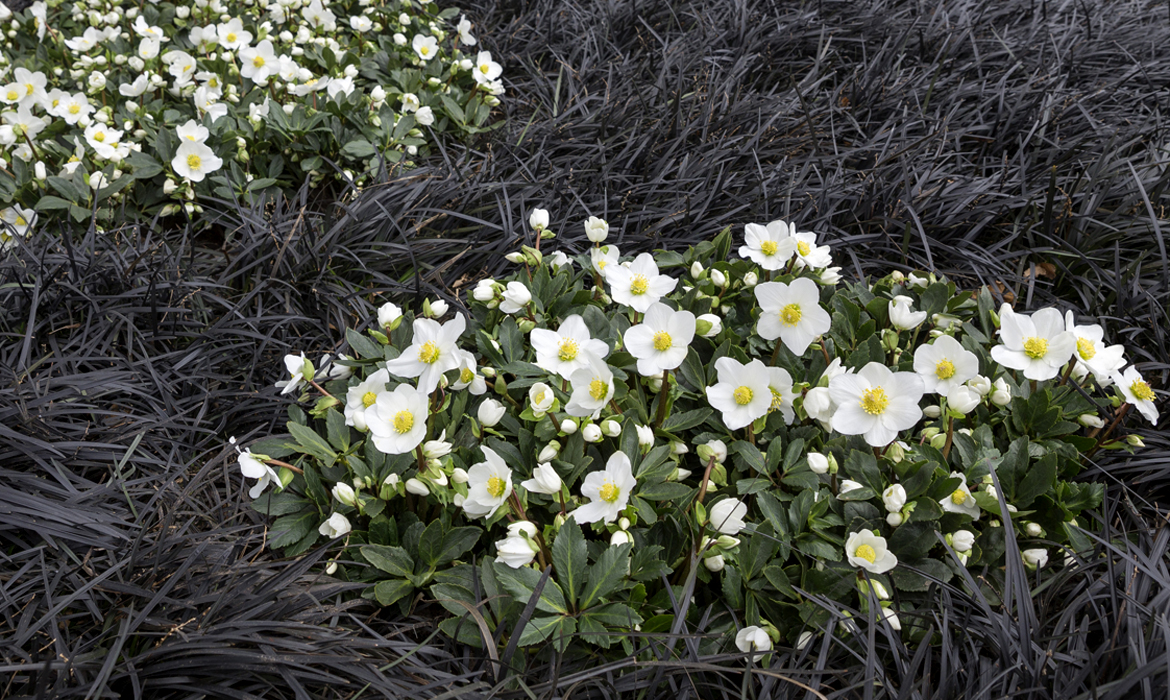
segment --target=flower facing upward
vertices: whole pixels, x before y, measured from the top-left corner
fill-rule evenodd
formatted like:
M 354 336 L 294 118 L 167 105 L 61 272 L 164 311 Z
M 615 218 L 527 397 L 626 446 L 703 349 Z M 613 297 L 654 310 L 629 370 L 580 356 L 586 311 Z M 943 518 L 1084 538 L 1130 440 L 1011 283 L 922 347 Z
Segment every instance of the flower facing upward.
M 466 327 L 466 318 L 457 314 L 453 319 L 441 325 L 436 321 L 428 319 L 416 319 L 413 324 L 414 335 L 411 346 L 405 349 L 399 357 L 386 363 L 386 367 L 391 373 L 401 377 L 418 377 L 418 387 L 424 394 L 429 394 L 435 390 L 443 373 L 458 367 L 460 357 L 455 351 L 458 338 L 462 335 Z
M 499 78 L 502 73 L 502 67 L 492 59 L 491 53 L 486 51 L 482 51 L 478 53 L 473 70 L 473 76 L 476 82 L 481 84 L 485 83 L 489 83 Z
M 435 57 L 438 53 L 438 46 L 436 37 L 419 34 L 414 36 L 412 43 L 412 48 L 423 61 L 428 61 Z
M 618 267 L 619 253 L 618 247 L 612 244 L 603 246 L 590 248 L 590 254 L 591 264 L 594 270 L 604 279 L 605 279 L 609 271 Z
M 993 347 L 990 352 L 993 359 L 1005 367 L 1022 371 L 1026 379 L 1045 380 L 1054 378 L 1073 355 L 1076 348 L 1076 335 L 1065 330 L 1065 324 L 1060 312 L 1052 308 L 1041 309 L 1030 316 L 1015 313 L 1006 303 L 1001 309 L 1001 325 L 999 333 L 1002 344 Z
M 1114 381 L 1125 402 L 1135 406 L 1152 424 L 1156 424 L 1159 416 L 1159 412 L 1155 405 L 1156 394 L 1135 367 L 1130 367 L 1123 373 L 1114 375 Z
M 648 307 L 643 322 L 627 329 L 622 337 L 626 348 L 637 360 L 638 372 L 643 376 L 660 376 L 665 370 L 677 368 L 686 357 L 689 346 L 694 337 L 696 322 L 694 314 L 688 311 L 674 311 L 664 304 L 657 303 Z
M 762 311 L 757 326 L 757 333 L 766 340 L 780 339 L 794 355 L 801 356 L 815 339 L 828 331 L 831 325 L 831 317 L 819 304 L 820 291 L 816 283 L 806 278 L 798 278 L 790 284 L 770 282 L 757 285 L 753 290 Z
M 585 477 L 581 485 L 581 493 L 591 501 L 570 513 L 580 525 L 602 520 L 607 523 L 612 523 L 626 506 L 632 490 L 636 484 L 630 460 L 623 452 L 617 452 L 610 456 L 604 470 L 592 472 Z
M 729 357 L 720 357 L 715 363 L 718 381 L 715 385 L 707 387 L 705 392 L 711 406 L 722 412 L 723 422 L 731 430 L 741 429 L 767 414 L 773 403 L 773 394 L 769 382 L 769 373 L 766 366 L 757 358 L 745 365 Z
M 241 63 L 240 72 L 243 77 L 248 78 L 259 85 L 264 85 L 270 76 L 279 72 L 280 63 L 274 51 L 271 41 L 265 39 L 255 46 L 242 49 L 239 53 Z
M 188 141 L 183 141 L 177 149 L 171 164 L 176 174 L 193 182 L 200 182 L 205 179 L 206 175 L 219 170 L 223 162 L 206 144 Z
M 364 432 L 367 428 L 366 414 L 368 409 L 375 405 L 378 394 L 386 391 L 386 385 L 389 381 L 389 374 L 384 368 L 374 371 L 365 381 L 348 388 L 345 401 L 344 415 L 346 420 L 346 424 Z
M 952 391 L 978 375 L 979 365 L 977 356 L 964 348 L 953 336 L 939 336 L 932 344 L 919 346 L 914 353 L 914 370 L 922 379 L 925 392 L 949 395 Z
M 567 379 L 576 371 L 587 366 L 590 355 L 605 359 L 609 352 L 607 344 L 603 340 L 591 339 L 589 330 L 581 316 L 573 314 L 564 319 L 557 331 L 537 328 L 530 332 L 531 343 L 537 354 L 535 363 L 538 367 Z
M 1066 329 L 1075 336 L 1075 347 L 1074 358 L 1091 372 L 1099 381 L 1111 379 L 1112 375 L 1121 370 L 1125 363 L 1123 345 L 1106 345 L 1104 341 L 1104 330 L 1099 324 L 1083 325 L 1075 324 L 1073 311 L 1067 311 L 1065 317 Z
M 209 130 L 191 118 L 190 120 L 176 128 L 176 133 L 179 138 L 180 145 L 187 142 L 201 144 L 205 143 L 209 135 Z
M 895 440 L 899 431 L 910 429 L 922 418 L 919 403 L 924 392 L 923 380 L 913 372 L 893 372 L 880 363 L 870 362 L 854 374 L 842 374 L 830 380 L 829 387 L 830 396 L 837 407 L 831 421 L 833 429 L 845 435 L 863 435 L 870 446 L 881 447 Z
M 463 508 L 469 517 L 475 518 L 484 517 L 491 518 L 512 493 L 512 473 L 503 459 L 491 448 L 484 446 L 482 450 L 486 461 L 475 464 L 467 470 L 468 478 L 468 494 L 464 501 Z
M 795 240 L 790 237 L 794 229 L 781 219 L 765 225 L 750 223 L 745 226 L 745 244 L 739 248 L 739 256 L 750 259 L 766 270 L 779 270 L 790 261 L 795 252 Z
M 874 535 L 871 531 L 864 530 L 849 534 L 845 544 L 845 551 L 850 564 L 864 569 L 875 574 L 883 574 L 897 566 L 898 561 L 896 556 L 888 550 L 885 538 Z
M 791 425 L 795 418 L 795 413 L 793 403 L 802 394 L 793 391 L 793 379 L 787 370 L 777 367 L 767 367 L 769 389 L 771 393 L 771 404 L 768 411 L 780 411 L 786 425 Z
M 429 414 L 426 395 L 408 384 L 400 384 L 392 392 L 382 392 L 377 394 L 374 403 L 366 413 L 365 420 L 375 446 L 381 453 L 393 455 L 409 453 L 421 443 L 426 433 L 426 425 Z
M 950 476 L 962 480 L 958 487 L 948 496 L 939 501 L 944 511 L 950 513 L 961 513 L 969 516 L 976 522 L 980 517 L 980 509 L 976 502 L 967 485 L 965 477 L 960 472 L 952 472 Z
M 228 22 L 217 25 L 217 34 L 220 45 L 225 49 L 230 50 L 236 50 L 249 44 L 254 36 L 251 33 L 243 29 L 242 19 L 238 18 L 232 18 Z
M 564 411 L 573 417 L 590 417 L 597 418 L 602 408 L 612 399 L 614 392 L 613 373 L 605 361 L 591 354 L 587 365 L 575 371 L 569 378 L 572 388 L 572 393 Z
M 795 232 L 791 234 L 796 255 L 796 268 L 799 269 L 806 266 L 815 269 L 826 268 L 832 264 L 831 251 L 829 246 L 816 245 L 816 234 L 811 232 Z
M 632 308 L 638 312 L 646 312 L 648 308 L 663 296 L 673 291 L 677 284 L 677 280 L 668 276 L 659 274 L 657 266 L 652 255 L 648 253 L 639 254 L 629 267 L 615 266 L 606 269 L 605 279 L 611 286 L 611 296 L 616 302 Z

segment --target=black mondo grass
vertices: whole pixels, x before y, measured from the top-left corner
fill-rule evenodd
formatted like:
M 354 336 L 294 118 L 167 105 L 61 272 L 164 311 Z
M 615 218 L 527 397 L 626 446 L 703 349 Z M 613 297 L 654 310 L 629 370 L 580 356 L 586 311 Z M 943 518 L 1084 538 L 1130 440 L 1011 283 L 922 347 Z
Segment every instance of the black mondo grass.
M 587 245 L 580 222 L 591 213 L 609 220 L 622 253 L 690 245 L 731 227 L 783 217 L 820 234 L 850 277 L 885 269 L 933 270 L 1031 307 L 1053 304 L 1099 320 L 1164 397 L 1170 375 L 1166 99 L 1170 92 L 1170 17 L 1165 4 L 1091 1 L 921 2 L 706 2 L 502 0 L 468 6 L 484 47 L 505 64 L 506 123 L 470 145 L 446 142 L 431 160 L 415 170 L 388 169 L 385 183 L 325 204 L 304 191 L 257 207 L 205 202 L 219 236 L 193 226 L 158 232 L 134 226 L 101 233 L 47 225 L 0 260 L 0 697 L 254 697 L 1103 698 L 1166 697 L 1170 674 L 1169 433 L 1130 415 L 1126 427 L 1148 445 L 1135 456 L 1098 453 L 1085 477 L 1107 484 L 1107 500 L 1087 528 L 1096 548 L 1029 595 L 1028 570 L 1009 564 L 1000 598 L 990 600 L 958 582 L 933 588 L 934 612 L 902 622 L 928 631 L 934 644 L 913 646 L 861 611 L 832 608 L 851 636 L 818 634 L 803 650 L 780 644 L 767 663 L 750 666 L 734 647 L 702 656 L 696 643 L 731 612 L 712 606 L 670 634 L 632 636 L 653 662 L 499 656 L 455 644 L 434 628 L 438 606 L 423 599 L 405 619 L 355 597 L 355 587 L 323 573 L 333 548 L 282 561 L 265 548 L 267 517 L 250 509 L 227 437 L 245 441 L 274 432 L 286 408 L 273 388 L 285 352 L 344 353 L 342 330 L 366 323 L 381 301 L 464 303 L 468 284 L 506 269 L 503 255 L 526 243 L 528 211 L 547 207 L 559 236 L 544 249 L 581 252 Z

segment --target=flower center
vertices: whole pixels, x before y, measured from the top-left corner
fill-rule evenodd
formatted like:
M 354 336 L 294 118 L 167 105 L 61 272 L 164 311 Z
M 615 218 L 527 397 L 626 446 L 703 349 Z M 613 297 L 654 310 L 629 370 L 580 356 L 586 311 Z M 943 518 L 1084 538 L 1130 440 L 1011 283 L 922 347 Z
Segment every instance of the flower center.
M 6 95 L 7 101 L 17 101 L 20 97 L 19 93 L 15 90 L 9 90 Z
M 35 87 L 34 84 L 30 83 L 26 83 L 25 85 L 26 89 L 28 95 L 32 95 L 35 91 Z
M 653 337 L 653 345 L 654 349 L 661 352 L 671 348 L 672 344 L 672 338 L 667 331 L 657 331 Z
M 949 379 L 954 376 L 956 371 L 953 363 L 948 359 L 944 359 L 938 362 L 936 366 L 936 375 L 938 379 L 943 380 Z
M 485 63 L 480 65 L 480 69 L 481 73 L 486 74 L 490 73 L 490 65 Z
M 649 283 L 647 278 L 643 274 L 638 274 L 633 277 L 630 286 L 630 292 L 634 295 L 640 295 L 645 294 L 648 290 Z
M 265 59 L 261 56 L 257 55 L 253 60 L 252 63 L 255 68 L 262 68 L 265 64 Z
M 604 501 L 611 504 L 617 501 L 620 494 L 620 489 L 611 481 L 606 480 L 599 491 L 599 497 Z
M 776 242 L 771 240 L 767 240 L 762 242 L 760 246 L 761 250 L 765 255 L 770 256 L 774 255 L 777 251 L 778 246 Z
M 425 45 L 420 48 L 420 53 L 424 56 L 428 54 L 429 54 L 430 49 L 426 46 Z
M 569 362 L 575 360 L 578 355 L 579 349 L 578 343 L 572 339 L 563 339 L 560 345 L 558 355 L 559 359 L 563 362 Z
M 961 506 L 967 501 L 968 497 L 967 493 L 961 489 L 957 489 L 951 494 L 950 498 L 953 504 Z
M 487 482 L 487 492 L 494 498 L 501 498 L 506 488 L 505 480 L 497 476 L 491 476 Z
M 27 223 L 26 219 L 22 216 L 18 215 L 16 218 L 15 223 L 18 226 L 25 226 Z
M 440 354 L 440 350 L 437 344 L 433 341 L 426 341 L 418 352 L 418 361 L 428 364 L 434 364 L 439 358 Z
M 471 369 L 467 368 L 462 368 L 460 375 L 460 383 L 470 383 L 474 378 L 474 373 Z
M 198 155 L 192 154 L 187 156 L 187 165 L 190 170 L 195 171 L 199 171 L 201 164 L 201 159 Z
M 860 405 L 867 414 L 874 415 L 880 415 L 885 411 L 889 403 L 889 399 L 883 388 L 879 386 L 864 390 L 860 403 Z
M 1038 337 L 1031 337 L 1024 341 L 1024 351 L 1027 356 L 1032 359 L 1042 359 L 1047 354 L 1048 348 L 1048 340 Z
M 1155 398 L 1155 394 L 1146 381 L 1138 380 L 1131 384 L 1130 390 L 1137 399 L 1144 401 L 1153 401 Z
M 1078 338 L 1076 345 L 1079 356 L 1084 360 L 1090 360 L 1095 356 L 1096 352 L 1094 341 L 1084 338 Z
M 228 33 L 226 38 L 229 43 L 231 43 L 236 42 L 237 38 L 237 34 L 235 32 L 231 32 L 229 33 Z
M 736 404 L 743 406 L 749 404 L 753 398 L 753 392 L 748 386 L 740 386 L 734 390 L 733 395 Z
M 74 103 L 69 106 L 68 110 L 70 114 L 75 115 L 79 113 L 81 108 L 79 104 Z
M 362 403 L 364 407 L 369 407 L 376 403 L 376 396 L 375 392 L 369 391 L 362 395 Z
M 402 410 L 394 415 L 393 420 L 394 429 L 400 434 L 404 434 L 408 432 L 412 429 L 414 422 L 414 415 L 408 410 Z
M 798 251 L 801 256 L 806 256 L 810 253 L 811 249 L 810 244 L 804 241 L 798 241 L 797 246 Z
M 779 410 L 784 404 L 783 395 L 776 390 L 770 388 L 772 399 L 769 411 Z
M 544 401 L 546 393 L 543 389 L 534 395 L 533 400 L 534 405 L 541 405 Z
M 872 564 L 876 559 L 876 552 L 873 547 L 867 544 L 862 544 L 854 551 L 854 556 L 865 560 Z
M 99 132 L 95 132 L 93 137 L 95 141 L 99 142 L 104 142 L 105 138 L 105 133 L 101 131 L 97 131 Z
M 606 260 L 602 260 L 598 261 L 597 266 L 600 271 L 603 271 L 607 264 L 608 264 Z
M 802 312 L 799 304 L 791 303 L 780 309 L 780 318 L 783 323 L 788 326 L 794 326 L 802 319 Z
M 599 401 L 603 399 L 608 392 L 608 384 L 599 379 L 594 379 L 589 386 L 589 393 L 592 398 Z

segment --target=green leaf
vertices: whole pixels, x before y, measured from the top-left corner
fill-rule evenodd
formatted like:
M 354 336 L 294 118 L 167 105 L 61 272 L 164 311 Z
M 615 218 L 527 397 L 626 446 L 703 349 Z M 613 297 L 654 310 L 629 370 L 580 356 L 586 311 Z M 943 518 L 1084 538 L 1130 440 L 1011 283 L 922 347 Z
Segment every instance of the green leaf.
M 954 573 L 941 561 L 933 559 L 924 559 L 919 561 L 907 562 L 899 562 L 898 566 L 891 570 L 889 575 L 897 589 L 905 591 L 918 592 L 925 591 L 934 582 L 922 574 L 926 574 L 943 582 L 948 582 Z M 909 569 L 918 569 L 921 573 Z
M 663 483 L 651 484 L 639 487 L 638 494 L 642 499 L 653 501 L 664 501 L 677 499 L 689 495 L 693 490 L 693 488 L 677 482 L 661 482 Z
M 271 517 L 276 517 L 299 512 L 312 506 L 311 501 L 290 491 L 278 492 L 270 491 L 263 494 L 252 503 L 251 507 L 258 512 Z
M 273 523 L 270 530 L 271 537 L 269 546 L 274 549 L 279 549 L 299 542 L 309 534 L 315 531 L 320 522 L 320 517 L 317 511 L 312 509 L 300 513 L 288 515 L 278 518 Z
M 46 182 L 66 200 L 70 202 L 77 203 L 88 201 L 88 194 L 83 197 L 82 193 L 71 180 L 57 176 L 49 176 Z
M 442 521 L 436 520 L 428 524 L 419 539 L 419 560 L 425 565 L 433 568 L 438 566 L 443 549 L 444 527 Z
M 404 578 L 410 576 L 414 570 L 414 564 L 409 554 L 401 547 L 396 547 L 381 545 L 367 545 L 360 548 L 361 553 L 363 558 L 378 569 L 394 576 Z
M 435 565 L 440 566 L 450 563 L 472 549 L 479 539 L 482 530 L 477 527 L 470 526 L 451 529 L 444 534 L 441 547 L 438 553 Z
M 466 124 L 466 118 L 463 109 L 448 95 L 440 93 L 439 96 L 445 110 L 453 119 L 461 125 Z
M 132 151 L 125 160 L 132 166 L 134 179 L 139 180 L 149 179 L 161 173 L 163 169 L 159 162 L 149 155 L 145 153 Z
M 34 208 L 40 212 L 59 210 L 68 210 L 73 204 L 69 201 L 55 196 L 47 195 L 40 198 L 37 202 Z
M 523 335 L 512 317 L 509 317 L 502 322 L 498 328 L 499 342 L 505 358 L 509 362 L 523 360 L 525 356 Z
M 713 411 L 711 408 L 704 407 L 688 411 L 672 414 L 663 421 L 662 428 L 665 432 L 677 433 L 697 426 L 703 423 L 712 415 Z
M 644 621 L 633 609 L 622 603 L 613 602 L 598 606 L 587 611 L 582 615 L 608 627 L 618 627 L 624 629 L 632 629 L 634 625 L 639 625 Z
M 378 582 L 375 586 L 374 591 L 375 598 L 381 605 L 386 606 L 391 605 L 410 593 L 414 590 L 414 586 L 410 581 L 401 579 L 391 579 Z
M 315 430 L 295 422 L 290 422 L 286 424 L 290 433 L 306 453 L 318 458 L 328 465 L 332 465 L 338 457 L 326 441 Z
M 690 386 L 690 390 L 696 392 L 703 392 L 706 386 L 706 376 L 702 361 L 699 357 L 696 350 L 693 345 L 688 351 L 687 355 L 680 367 L 680 372 L 683 379 Z
M 346 338 L 349 345 L 357 354 L 361 359 L 368 359 L 379 360 L 383 359 L 383 352 L 381 346 L 363 334 L 351 329 L 346 329 Z
M 377 149 L 368 141 L 364 139 L 356 139 L 346 144 L 341 150 L 341 155 L 354 159 L 363 159 L 371 157 L 377 153 Z
M 925 311 L 929 316 L 933 314 L 942 312 L 946 309 L 946 304 L 951 295 L 949 289 L 949 285 L 944 282 L 936 282 L 925 289 L 921 294 L 918 307 L 920 311 Z
M 587 609 L 614 591 L 628 575 L 629 571 L 631 544 L 627 543 L 606 548 L 596 562 L 590 566 L 588 574 L 588 582 L 580 599 L 580 609 Z
M 574 518 L 570 517 L 562 526 L 553 543 L 551 553 L 555 572 L 564 589 L 570 607 L 574 606 L 585 582 L 587 567 L 587 548 L 582 531 Z
M 872 452 L 860 450 L 853 450 L 847 456 L 844 467 L 845 473 L 877 494 L 881 493 L 884 489 L 881 474 L 877 466 L 876 458 Z
M 326 420 L 329 443 L 339 451 L 344 452 L 348 450 L 350 438 L 350 428 L 346 424 L 345 416 L 340 412 L 330 408 L 326 413 Z
M 639 482 L 645 484 L 651 482 L 664 480 L 675 470 L 675 464 L 667 460 L 671 453 L 671 448 L 668 443 L 657 447 L 648 452 L 638 465 L 638 470 L 635 476 Z
M 769 565 L 764 568 L 763 575 L 776 590 L 783 595 L 794 600 L 799 600 L 801 596 L 792 586 L 787 575 L 781 567 L 777 565 Z
M 757 472 L 767 474 L 766 463 L 764 456 L 755 445 L 745 441 L 738 440 L 731 443 L 729 447 L 729 452 L 737 456 L 746 465 Z
M 1053 453 L 1049 453 L 1030 466 L 1016 488 L 1014 496 L 1009 502 L 1021 510 L 1029 507 L 1036 498 L 1044 494 L 1055 485 L 1057 474 L 1057 464 L 1058 456 Z
M 500 585 L 509 592 L 520 606 L 526 605 L 533 595 L 542 573 L 526 566 L 515 570 L 501 562 L 495 562 L 493 567 Z M 567 614 L 568 610 L 562 589 L 550 575 L 536 604 L 536 609 L 550 613 Z M 629 544 L 621 546 L 629 548 Z

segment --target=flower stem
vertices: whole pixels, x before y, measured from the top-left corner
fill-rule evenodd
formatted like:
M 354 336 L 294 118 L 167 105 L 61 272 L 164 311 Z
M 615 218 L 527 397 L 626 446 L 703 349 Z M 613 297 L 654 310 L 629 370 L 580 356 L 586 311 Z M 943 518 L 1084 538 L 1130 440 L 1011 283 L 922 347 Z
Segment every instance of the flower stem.
M 1110 424 L 1106 427 L 1098 440 L 1098 445 L 1088 452 L 1085 456 L 1090 457 L 1100 449 L 1100 445 L 1105 442 L 1114 429 L 1118 426 L 1121 421 L 1129 412 L 1131 405 L 1126 403 L 1119 408 Z M 1089 437 L 1094 437 L 1100 432 L 1100 428 L 1089 435 Z
M 662 382 L 662 386 L 659 393 L 659 401 L 654 424 L 655 427 L 660 427 L 665 417 L 666 412 L 667 400 L 669 392 L 669 378 L 670 370 L 668 369 L 663 371 Z
M 298 474 L 303 474 L 303 470 L 300 468 L 288 463 L 279 460 L 273 459 L 266 460 L 267 463 L 282 467 L 287 468 L 293 471 Z
M 707 486 L 711 472 L 715 463 L 715 458 L 713 455 L 708 461 L 700 486 L 700 488 L 696 499 L 696 503 L 702 503 L 704 497 L 707 489 Z
M 1069 363 L 1062 377 L 1057 386 L 1064 386 L 1068 381 L 1075 367 L 1077 361 L 1074 357 Z
M 323 396 L 331 398 L 335 398 L 327 391 L 313 380 L 309 380 L 310 384 L 319 391 L 320 391 Z
M 946 440 L 941 452 L 944 459 L 949 458 L 949 453 L 952 447 L 953 442 L 954 424 L 954 419 L 949 417 L 947 418 L 947 433 Z
M 820 346 L 827 366 L 831 364 L 831 361 L 823 336 L 820 340 Z
M 426 459 L 421 444 L 416 447 L 417 466 L 420 476 L 426 473 L 427 467 Z

